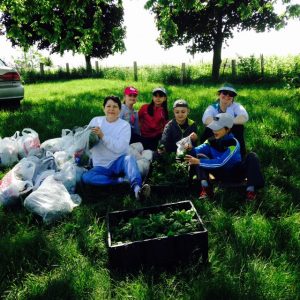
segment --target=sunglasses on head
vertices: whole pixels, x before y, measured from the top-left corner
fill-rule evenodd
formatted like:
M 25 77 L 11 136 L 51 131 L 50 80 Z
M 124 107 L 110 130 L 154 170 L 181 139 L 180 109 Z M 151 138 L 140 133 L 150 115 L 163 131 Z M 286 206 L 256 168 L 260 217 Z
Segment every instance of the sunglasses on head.
M 153 94 L 153 96 L 158 97 L 164 97 L 165 95 L 165 94 L 161 92 L 157 92 Z
M 221 91 L 222 94 L 226 96 L 229 95 L 227 96 L 234 97 L 235 95 L 233 92 L 229 91 Z
M 136 99 L 137 95 L 138 94 L 128 94 L 129 97 L 135 97 Z

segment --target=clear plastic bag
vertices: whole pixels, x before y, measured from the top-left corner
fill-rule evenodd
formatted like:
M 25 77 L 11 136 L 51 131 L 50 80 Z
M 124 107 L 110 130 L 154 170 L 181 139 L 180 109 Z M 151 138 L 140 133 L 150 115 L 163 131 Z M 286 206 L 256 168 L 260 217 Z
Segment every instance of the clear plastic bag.
M 18 162 L 18 145 L 16 137 L 16 133 L 14 136 L 10 137 L 6 137 L 2 139 L 0 137 L 0 166 L 8 167 L 11 166 L 17 162 Z
M 176 154 L 176 158 L 180 160 L 183 160 L 186 153 L 186 146 L 192 146 L 192 144 L 190 136 L 189 136 L 180 140 L 176 143 L 177 149 Z
M 80 197 L 76 196 L 72 196 L 76 203 L 73 201 L 70 195 L 65 187 L 61 181 L 55 179 L 53 174 L 46 178 L 38 189 L 30 194 L 24 201 L 24 205 L 28 210 L 41 216 L 44 222 L 48 224 L 60 218 L 66 214 L 72 212 L 73 208 L 80 204 Z
M 40 142 L 39 137 L 37 132 L 32 129 L 28 128 L 24 128 L 22 132 L 22 135 L 18 137 L 17 141 L 18 143 L 19 156 L 22 158 L 28 156 L 29 151 L 36 148 L 40 148 Z
M 6 174 L 0 182 L 0 204 L 7 206 L 15 204 L 18 198 L 22 195 L 32 190 L 33 186 L 33 182 L 32 179 L 34 175 L 35 171 L 35 166 L 34 162 L 23 159 L 11 170 Z

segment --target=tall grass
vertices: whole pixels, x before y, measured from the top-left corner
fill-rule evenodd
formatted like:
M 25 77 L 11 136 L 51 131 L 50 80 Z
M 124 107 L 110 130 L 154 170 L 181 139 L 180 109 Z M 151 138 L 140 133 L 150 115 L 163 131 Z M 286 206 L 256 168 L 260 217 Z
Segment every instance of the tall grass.
M 232 71 L 232 64 L 230 59 L 223 59 L 220 70 L 220 81 L 229 81 L 237 83 L 250 83 L 254 82 L 261 83 L 283 83 L 292 86 L 300 86 L 300 55 L 283 57 L 274 56 L 264 57 L 264 66 L 262 71 L 260 58 L 253 56 L 247 57 L 239 57 L 236 61 L 236 75 Z M 70 69 L 70 73 L 61 68 L 57 70 L 48 70 L 42 75 L 37 71 L 33 70 L 29 71 L 21 70 L 22 77 L 25 83 L 32 83 L 44 81 L 55 81 L 72 79 L 91 78 L 100 78 L 131 81 L 134 78 L 133 67 L 103 67 L 88 74 L 84 67 Z M 178 84 L 181 80 L 181 66 L 163 65 L 161 66 L 138 66 L 138 80 L 144 82 L 161 82 L 165 84 Z M 204 83 L 211 82 L 211 72 L 212 68 L 211 63 L 206 62 L 193 65 L 187 65 L 184 83 Z
M 300 299 L 300 213 L 299 209 L 300 179 L 299 151 L 300 147 L 300 91 L 295 89 L 286 89 L 269 85 L 236 85 L 239 95 L 237 100 L 246 107 L 251 117 L 246 127 L 247 149 L 256 151 L 259 155 L 267 184 L 254 203 L 245 203 L 243 199 L 244 191 L 236 190 L 217 189 L 213 201 L 200 202 L 195 194 L 183 195 L 154 195 L 148 203 L 140 204 L 126 193 L 99 196 L 99 200 L 93 203 L 85 201 L 68 216 L 59 222 L 48 226 L 21 207 L 3 210 L 0 206 L 0 293 L 4 299 L 272 299 Z M 176 201 L 186 199 L 192 199 L 209 232 L 209 265 L 205 267 L 194 265 L 179 265 L 172 271 L 151 269 L 143 270 L 136 274 L 123 274 L 109 271 L 108 265 L 105 216 L 108 211 Z M 0 136 L 9 136 L 25 127 L 31 127 L 39 133 L 41 141 L 59 136 L 63 128 L 86 125 L 92 117 L 102 114 L 102 101 L 107 94 L 121 95 L 125 86 L 133 84 L 141 91 L 136 109 L 151 99 L 151 89 L 163 83 L 159 82 L 154 83 L 95 79 L 85 79 L 62 82 L 26 85 L 26 97 L 19 111 L 9 112 L 0 111 Z M 215 99 L 218 86 L 213 84 L 195 85 L 181 86 L 167 85 L 169 110 L 176 98 L 185 98 L 191 106 L 191 116 L 198 124 L 199 133 L 203 130 L 201 117 L 205 107 Z M 7 171 L 2 169 L 1 176 Z

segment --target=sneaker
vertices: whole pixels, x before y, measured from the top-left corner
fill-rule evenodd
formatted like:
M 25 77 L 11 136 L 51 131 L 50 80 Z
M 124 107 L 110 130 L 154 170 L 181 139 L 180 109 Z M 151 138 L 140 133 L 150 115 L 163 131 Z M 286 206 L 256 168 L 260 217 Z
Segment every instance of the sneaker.
M 138 201 L 142 201 L 150 197 L 151 190 L 150 185 L 146 184 L 144 184 L 139 190 L 137 194 L 136 193 L 136 198 Z
M 212 198 L 213 196 L 213 191 L 211 187 L 201 187 L 200 193 L 198 199 L 203 199 Z
M 256 199 L 256 193 L 253 191 L 247 191 L 246 194 L 246 201 L 252 201 Z

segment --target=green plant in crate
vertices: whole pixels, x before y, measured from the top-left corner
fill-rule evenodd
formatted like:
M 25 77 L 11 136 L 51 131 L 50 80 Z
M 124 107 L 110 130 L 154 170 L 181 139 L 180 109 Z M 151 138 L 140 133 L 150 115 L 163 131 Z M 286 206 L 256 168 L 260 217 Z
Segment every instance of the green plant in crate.
M 176 184 L 183 184 L 181 185 L 187 184 L 189 176 L 188 165 L 184 161 L 180 161 L 176 159 L 176 154 L 174 153 L 168 154 L 170 153 L 165 153 L 160 155 L 159 159 L 152 163 L 152 170 L 151 174 L 149 178 L 149 183 L 152 184 L 159 185 L 168 184 L 172 184 L 176 181 Z
M 123 218 L 112 230 L 112 240 L 113 244 L 135 241 L 160 237 L 168 237 L 186 233 L 194 232 L 202 229 L 201 226 L 196 217 L 196 213 L 193 209 L 187 210 L 184 209 L 180 210 L 173 210 L 169 208 L 164 212 L 144 215 L 141 211 L 137 216 L 133 217 L 126 221 Z

